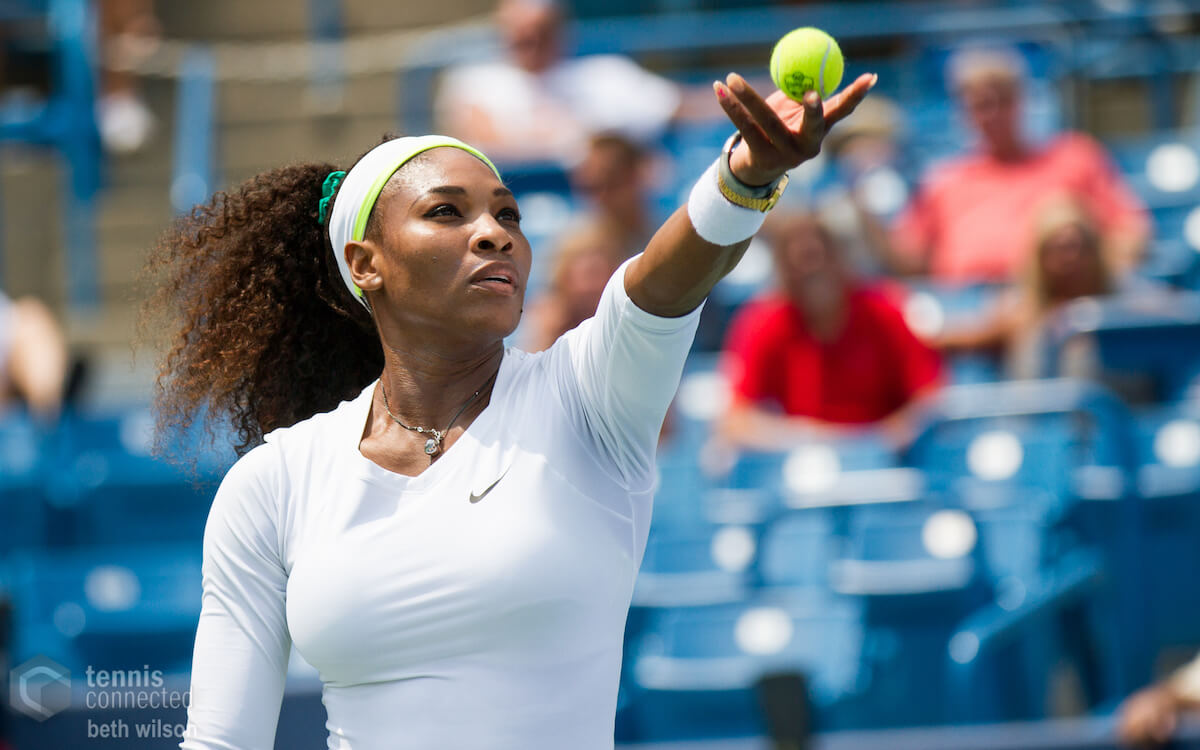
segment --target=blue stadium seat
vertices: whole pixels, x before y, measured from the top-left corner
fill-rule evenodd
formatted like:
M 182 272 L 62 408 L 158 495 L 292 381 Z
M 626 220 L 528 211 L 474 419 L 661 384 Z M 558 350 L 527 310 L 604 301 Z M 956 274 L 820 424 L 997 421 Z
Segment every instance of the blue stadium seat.
M 1111 141 L 1107 144 L 1117 165 L 1133 189 L 1151 210 L 1155 224 L 1155 237 L 1160 240 L 1183 240 L 1184 216 L 1200 202 L 1200 134 L 1196 131 L 1155 130 L 1147 135 Z
M 1173 203 L 1152 208 L 1153 237 L 1146 250 L 1145 258 L 1137 270 L 1140 275 L 1166 283 L 1194 290 L 1200 282 L 1200 192 L 1194 189 L 1190 194 L 1176 199 Z
M 1065 368 L 1067 355 L 1077 360 L 1082 350 L 1096 369 L 1096 378 L 1117 390 L 1128 400 L 1136 402 L 1174 402 L 1194 396 L 1200 372 L 1200 294 L 1189 292 L 1159 292 L 1077 300 L 1061 312 L 1053 329 L 1050 360 Z
M 1000 587 L 1016 582 L 1028 582 L 1038 577 L 1069 543 L 1059 539 L 1045 512 L 1037 507 L 1014 503 L 1000 507 L 975 510 L 970 514 L 979 532 L 979 552 L 977 558 L 987 578 Z
M 712 434 L 715 420 L 722 415 L 729 398 L 729 389 L 725 378 L 718 369 L 719 355 L 712 353 L 693 353 L 687 359 L 675 400 L 667 420 L 668 428 L 666 441 L 661 454 L 696 456 Z
M 1195 131 L 1181 130 L 1155 129 L 1147 133 L 1135 136 L 1107 140 L 1105 144 L 1112 157 L 1117 168 L 1136 185 L 1148 181 L 1147 173 L 1152 161 L 1151 157 L 1161 146 L 1176 144 L 1200 144 L 1200 136 Z
M 972 516 L 980 533 L 980 561 L 992 588 L 994 601 L 966 618 L 964 623 L 978 623 L 996 610 L 1010 614 L 1037 596 L 1046 600 L 1039 611 L 1009 626 L 1011 632 L 1005 643 L 987 643 L 982 648 L 996 652 L 992 670 L 954 689 L 956 720 L 1009 720 L 1045 718 L 1052 682 L 1065 664 L 1075 664 L 1082 682 L 1095 679 L 1077 659 L 1095 642 L 1083 619 L 1089 599 L 1085 593 L 1073 600 L 1064 596 L 1054 601 L 1059 576 L 1055 571 L 1069 544 L 1049 523 L 1042 510 L 1017 504 L 973 512 Z M 952 662 L 963 657 L 963 640 L 970 636 L 955 635 L 948 646 Z M 1071 649 L 1063 642 L 1064 633 L 1074 630 Z
M 1066 380 L 1026 381 L 958 386 L 945 389 L 930 412 L 926 426 L 909 449 L 905 460 L 926 472 L 934 489 L 953 490 L 965 506 L 993 506 L 1013 497 L 1006 488 L 1032 489 L 1040 502 L 1052 503 L 1072 495 L 1076 470 L 1089 467 L 1117 467 L 1121 472 L 1129 469 L 1133 460 L 1127 410 L 1114 396 L 1098 386 Z M 1028 493 L 1020 498 L 1024 504 L 1030 501 Z
M 791 592 L 813 592 L 821 595 L 829 590 L 829 565 L 841 552 L 841 538 L 836 535 L 834 522 L 831 513 L 821 510 L 803 510 L 789 512 L 776 519 L 765 531 L 757 561 L 757 577 L 763 586 L 787 589 Z
M 703 511 L 702 499 L 709 485 L 699 468 L 696 457 L 685 450 L 670 450 L 659 454 L 658 461 L 658 485 L 654 496 L 653 525 L 691 526 L 705 523 Z
M 1112 394 L 1095 385 L 1069 381 L 996 383 L 946 389 L 929 425 L 910 449 L 909 459 L 929 473 L 932 484 L 970 512 L 1011 507 L 1044 516 L 1055 531 L 1054 540 L 1067 540 L 1098 552 L 1109 575 L 1094 601 L 1117 615 L 1108 617 L 1113 633 L 1103 639 L 1102 649 L 1116 664 L 1092 690 L 1112 698 L 1148 679 L 1146 602 L 1141 505 L 1132 494 L 1134 451 L 1129 412 Z
M 0 4 L 0 21 L 17 22 L 43 30 L 44 50 L 48 57 L 52 82 L 50 95 L 32 105 L 24 101 L 0 102 L 0 143 L 15 142 L 52 147 L 60 153 L 65 167 L 63 233 L 69 256 L 66 266 L 69 300 L 78 309 L 91 309 L 98 301 L 98 275 L 94 241 L 96 196 L 101 186 L 101 153 L 95 114 L 94 82 L 97 56 L 94 37 L 95 27 L 92 4 L 86 0 L 9 0 Z
M 844 507 L 863 504 L 908 502 L 921 497 L 926 485 L 920 471 L 895 466 L 897 458 L 893 450 L 871 433 L 861 437 L 829 442 L 816 441 L 798 445 L 785 453 L 750 452 L 739 455 L 724 476 L 713 480 L 713 486 L 704 496 L 704 513 L 712 521 L 762 522 L 791 509 Z
M 925 282 L 909 283 L 903 310 L 906 322 L 919 335 L 932 336 L 967 321 L 975 321 L 986 315 L 1002 291 L 1002 287 L 990 284 L 950 285 Z M 1000 362 L 995 355 L 969 352 L 948 354 L 947 361 L 950 371 L 949 381 L 956 384 L 967 384 L 1000 380 L 1002 374 Z
M 852 510 L 846 553 L 830 567 L 831 588 L 839 594 L 861 600 L 870 685 L 863 698 L 864 726 L 876 727 L 937 724 L 947 721 L 947 685 L 938 665 L 944 664 L 947 644 L 957 622 L 988 601 L 990 593 L 976 565 L 977 530 L 965 513 L 931 505 L 861 506 Z
M 631 723 L 641 741 L 759 735 L 763 733 L 763 721 L 754 685 L 763 674 L 794 671 L 807 675 L 819 726 L 832 729 L 851 722 L 845 711 L 859 687 L 863 637 L 857 605 L 847 601 L 780 601 L 766 599 L 737 605 L 669 609 L 656 612 L 632 650 L 630 681 L 632 686 Z
M 922 504 L 917 506 L 865 505 L 852 510 L 846 553 L 835 561 L 830 571 L 831 583 L 837 593 L 875 598 L 902 597 L 904 607 L 918 606 L 917 596 L 925 595 L 930 602 L 956 601 L 978 583 L 974 554 L 978 534 L 974 524 L 965 513 Z
M 45 474 L 44 457 L 45 435 L 25 413 L 13 410 L 0 415 L 0 560 L 9 551 L 17 547 L 43 545 L 46 540 L 46 511 L 43 487 Z
M 737 602 L 746 598 L 752 565 L 757 555 L 761 532 L 758 528 L 739 525 L 695 526 L 674 526 L 665 524 L 652 527 L 633 596 L 633 605 L 643 607 L 672 607 Z
M 22 551 L 13 553 L 4 568 L 2 582 L 14 606 L 15 662 L 41 653 L 76 671 L 88 666 L 98 669 L 141 669 L 144 664 L 166 672 L 187 672 L 200 608 L 200 545 L 179 546 L 154 545 Z
M 1144 107 L 1148 110 L 1152 129 L 1170 128 L 1176 118 L 1174 105 L 1177 94 L 1172 79 L 1172 73 L 1187 71 L 1192 63 L 1177 64 L 1176 60 L 1186 60 L 1186 50 L 1176 48 L 1175 39 L 1184 35 L 1162 34 L 1147 17 L 1138 18 L 1136 13 L 1131 13 L 1107 29 L 1093 28 L 1081 35 L 1075 43 L 1073 71 L 1081 85 L 1087 86 L 1100 81 L 1115 79 L 1137 79 L 1149 95 Z M 1129 9 L 1144 8 L 1144 4 L 1130 4 Z
M 1102 595 L 1104 575 L 1099 556 L 1083 550 L 1069 554 L 1036 578 L 999 590 L 996 601 L 981 608 L 964 620 L 949 641 L 949 719 L 959 722 L 1026 720 L 1045 717 L 1056 671 L 1068 666 L 1074 669 L 1080 680 L 1085 699 L 1091 707 L 1120 696 L 1112 683 L 1120 678 L 1123 644 L 1113 625 L 1111 611 L 1097 605 Z
M 1182 582 L 1200 578 L 1200 560 L 1195 553 L 1197 540 L 1200 536 L 1200 412 L 1194 402 L 1138 412 L 1136 420 L 1139 454 L 1138 489 L 1143 505 L 1145 542 L 1143 549 L 1148 576 L 1145 584 L 1149 600 L 1150 624 L 1155 650 L 1177 647 L 1193 648 L 1200 644 L 1200 592 Z
M 179 438 L 177 444 L 188 449 L 181 459 L 197 461 L 193 468 L 151 456 L 152 416 L 145 410 L 135 410 L 109 416 L 66 415 L 57 436 L 57 462 L 71 469 L 50 478 L 50 504 L 75 518 L 74 528 L 66 530 L 62 543 L 106 544 L 200 540 L 213 494 L 229 458 L 191 446 L 202 443 Z

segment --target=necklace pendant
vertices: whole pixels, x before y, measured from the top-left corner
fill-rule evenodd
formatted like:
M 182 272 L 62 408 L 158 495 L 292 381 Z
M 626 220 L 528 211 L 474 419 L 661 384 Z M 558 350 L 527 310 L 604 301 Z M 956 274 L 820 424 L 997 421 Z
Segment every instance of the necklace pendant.
M 439 451 L 439 442 L 433 438 L 429 438 L 425 443 L 424 450 L 426 454 L 431 456 L 435 454 Z

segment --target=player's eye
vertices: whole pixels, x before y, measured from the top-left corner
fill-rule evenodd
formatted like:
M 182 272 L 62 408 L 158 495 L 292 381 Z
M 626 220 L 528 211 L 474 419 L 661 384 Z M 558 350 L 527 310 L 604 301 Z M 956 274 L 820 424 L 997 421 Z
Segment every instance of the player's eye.
M 520 213 L 515 208 L 503 208 L 497 215 L 499 219 L 519 223 L 521 219 Z
M 455 205 L 448 203 L 444 203 L 436 206 L 427 211 L 425 216 L 428 217 L 462 216 Z

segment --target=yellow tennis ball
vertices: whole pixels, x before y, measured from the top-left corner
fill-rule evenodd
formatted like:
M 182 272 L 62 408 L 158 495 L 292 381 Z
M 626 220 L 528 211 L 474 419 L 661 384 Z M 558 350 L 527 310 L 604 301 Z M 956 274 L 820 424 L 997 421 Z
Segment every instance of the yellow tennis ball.
M 791 98 L 799 102 L 808 91 L 815 90 L 824 100 L 835 92 L 842 79 L 844 68 L 844 60 L 836 40 L 822 30 L 812 27 L 804 27 L 793 30 L 781 38 L 774 47 L 770 62 L 770 72 L 775 85 Z

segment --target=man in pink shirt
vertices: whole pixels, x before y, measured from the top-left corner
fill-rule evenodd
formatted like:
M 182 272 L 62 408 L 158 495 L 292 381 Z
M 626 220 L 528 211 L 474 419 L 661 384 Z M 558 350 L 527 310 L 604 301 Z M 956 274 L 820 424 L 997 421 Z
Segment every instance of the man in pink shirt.
M 954 61 L 952 79 L 968 120 L 978 137 L 979 150 L 946 163 L 929 174 L 893 228 L 894 261 L 899 271 L 928 275 L 947 282 L 1007 282 L 1023 268 L 1032 246 L 1032 217 L 1046 200 L 1069 195 L 1082 203 L 1099 223 L 1110 263 L 1116 271 L 1128 270 L 1137 264 L 1150 229 L 1144 207 L 1122 180 L 1099 143 L 1082 133 L 1064 133 L 1043 146 L 1027 143 L 1020 129 L 1021 65 L 1013 55 L 991 51 L 964 52 Z

